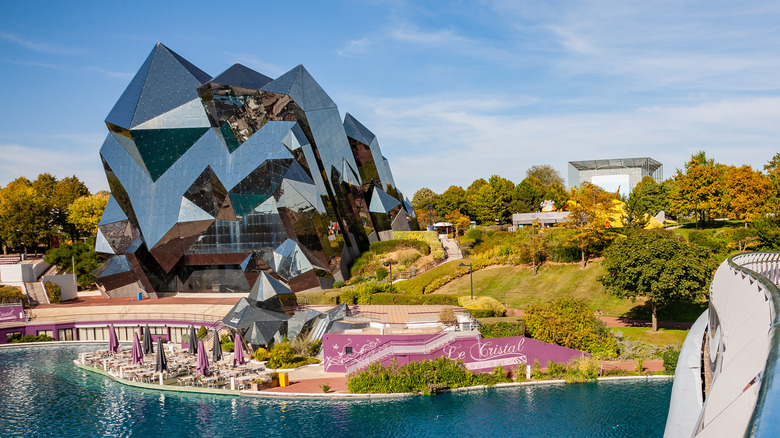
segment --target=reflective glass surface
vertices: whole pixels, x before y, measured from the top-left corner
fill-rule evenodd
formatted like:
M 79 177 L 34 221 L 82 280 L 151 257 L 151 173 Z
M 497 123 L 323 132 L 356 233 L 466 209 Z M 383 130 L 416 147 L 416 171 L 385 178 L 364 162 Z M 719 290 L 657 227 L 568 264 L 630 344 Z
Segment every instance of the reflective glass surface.
M 349 247 L 352 253 L 368 248 L 368 236 L 376 230 L 409 229 L 400 219 L 407 207 L 393 180 L 374 134 L 349 114 L 342 122 L 337 106 L 303 66 L 296 67 L 274 80 L 237 63 L 213 79 L 167 47 L 158 43 L 106 119 L 109 132 L 100 152 L 112 194 L 100 223 L 96 249 L 109 256 L 99 270 L 104 284 L 126 284 L 133 277 L 150 292 L 187 291 L 251 291 L 266 274 L 295 288 L 309 288 L 349 276 L 341 270 L 341 257 Z

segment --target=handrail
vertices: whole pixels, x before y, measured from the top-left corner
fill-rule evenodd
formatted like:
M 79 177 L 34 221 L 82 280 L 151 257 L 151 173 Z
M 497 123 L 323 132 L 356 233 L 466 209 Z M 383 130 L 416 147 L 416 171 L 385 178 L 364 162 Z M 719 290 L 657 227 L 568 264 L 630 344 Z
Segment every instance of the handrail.
M 777 328 L 780 323 L 780 288 L 761 274 L 744 266 L 760 263 L 780 263 L 780 252 L 753 252 L 734 255 L 727 259 L 730 267 L 741 272 L 761 284 L 769 293 L 771 300 L 772 317 L 768 335 L 770 339 L 770 347 L 755 407 L 746 431 L 746 435 L 758 437 L 775 437 L 780 426 L 780 421 L 777 417 L 778 407 L 780 403 L 780 353 L 780 333 Z
M 221 321 L 221 317 L 198 314 L 176 313 L 155 313 L 135 312 L 133 313 L 101 314 L 71 314 L 47 316 L 43 317 L 34 314 L 32 320 L 27 324 L 32 324 L 39 325 L 45 323 L 78 323 L 102 321 L 148 321 L 152 320 L 165 321 L 200 322 L 215 324 Z

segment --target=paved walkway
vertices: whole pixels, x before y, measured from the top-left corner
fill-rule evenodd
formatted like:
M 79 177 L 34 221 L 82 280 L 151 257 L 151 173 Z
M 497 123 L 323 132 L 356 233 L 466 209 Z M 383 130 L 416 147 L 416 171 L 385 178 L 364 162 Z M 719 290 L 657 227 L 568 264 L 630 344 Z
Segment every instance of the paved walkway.
M 439 238 L 445 251 L 447 260 L 458 260 L 463 258 L 463 257 L 458 244 L 455 239 L 447 238 Z

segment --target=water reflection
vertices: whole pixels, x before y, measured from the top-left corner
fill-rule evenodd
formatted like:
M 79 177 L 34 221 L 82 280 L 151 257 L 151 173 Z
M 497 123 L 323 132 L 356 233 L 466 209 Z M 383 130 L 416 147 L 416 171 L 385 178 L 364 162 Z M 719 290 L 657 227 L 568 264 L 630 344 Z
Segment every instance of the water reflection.
M 97 348 L 93 345 L 0 350 L 0 374 L 4 382 L 0 387 L 0 421 L 3 425 L 0 436 L 75 436 L 88 437 L 111 436 L 252 436 L 261 433 L 265 436 L 417 436 L 428 437 L 451 436 L 581 436 L 606 437 L 662 436 L 671 388 L 671 381 L 606 382 L 595 384 L 532 386 L 400 399 L 333 401 L 303 400 L 269 400 L 250 398 L 216 397 L 185 393 L 171 393 L 128 387 L 76 368 L 71 361 L 78 352 Z

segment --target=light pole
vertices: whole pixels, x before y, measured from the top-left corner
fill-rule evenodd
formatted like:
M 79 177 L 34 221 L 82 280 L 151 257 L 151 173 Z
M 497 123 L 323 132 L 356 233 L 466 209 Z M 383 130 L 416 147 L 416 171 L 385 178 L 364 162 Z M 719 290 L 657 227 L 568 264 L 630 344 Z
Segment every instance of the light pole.
M 392 293 L 392 278 L 393 280 L 392 273 L 392 264 L 390 261 L 386 261 L 382 263 L 384 264 L 383 265 L 388 267 L 389 269 L 389 279 L 390 293 Z
M 467 267 L 469 268 L 470 280 L 470 284 L 471 298 L 473 301 L 473 276 L 472 263 L 469 263 L 468 265 L 461 262 L 458 267 Z

